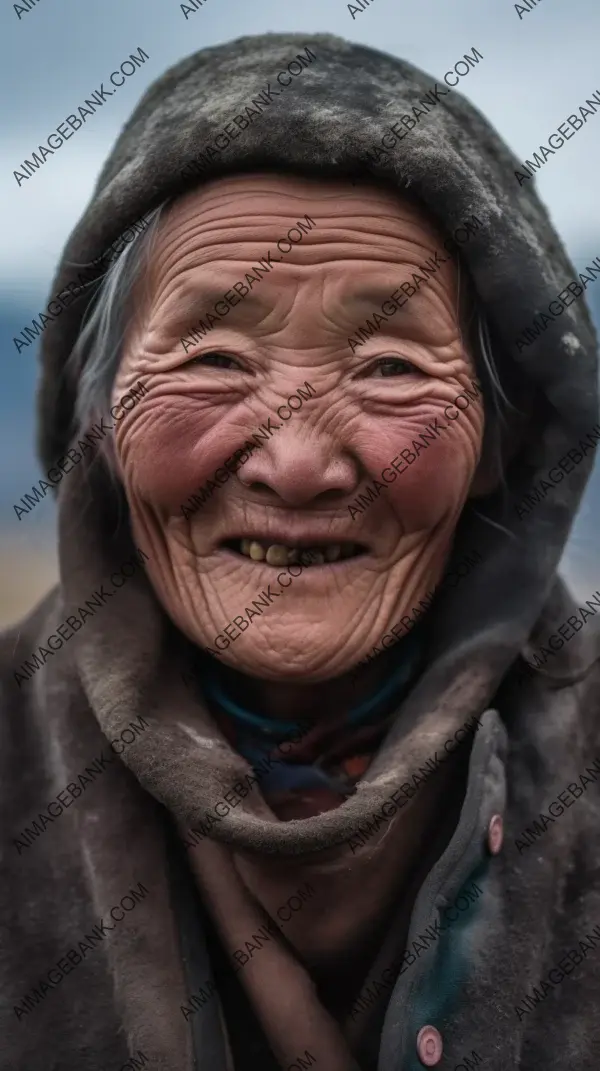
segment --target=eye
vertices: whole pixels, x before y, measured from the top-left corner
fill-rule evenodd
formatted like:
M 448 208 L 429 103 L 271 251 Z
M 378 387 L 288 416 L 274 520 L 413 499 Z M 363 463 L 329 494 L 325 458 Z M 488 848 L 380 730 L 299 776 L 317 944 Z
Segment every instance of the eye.
M 376 378 L 399 376 L 417 371 L 416 367 L 410 362 L 403 358 L 389 357 L 379 359 L 371 365 L 366 374 L 373 373 Z
M 213 352 L 199 355 L 186 362 L 186 366 L 202 365 L 208 367 L 214 367 L 222 369 L 236 369 L 243 370 L 242 365 L 233 357 L 227 354 L 220 352 Z

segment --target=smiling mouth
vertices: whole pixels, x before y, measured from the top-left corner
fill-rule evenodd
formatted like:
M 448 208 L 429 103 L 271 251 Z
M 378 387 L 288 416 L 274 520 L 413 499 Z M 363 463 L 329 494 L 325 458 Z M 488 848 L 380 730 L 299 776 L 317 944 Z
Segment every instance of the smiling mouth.
M 279 567 L 297 563 L 306 566 L 315 566 L 335 563 L 358 557 L 366 553 L 366 548 L 354 542 L 344 542 L 315 544 L 300 546 L 292 546 L 261 540 L 242 538 L 223 541 L 222 547 L 254 562 Z

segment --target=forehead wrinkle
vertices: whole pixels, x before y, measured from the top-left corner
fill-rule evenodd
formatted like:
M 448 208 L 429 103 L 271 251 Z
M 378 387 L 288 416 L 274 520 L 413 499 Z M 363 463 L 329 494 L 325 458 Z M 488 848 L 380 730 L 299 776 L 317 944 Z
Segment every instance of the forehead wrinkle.
M 213 325 L 211 339 L 225 333 L 233 340 L 237 334 L 243 339 L 248 330 L 259 330 L 261 337 L 268 329 L 274 346 L 312 349 L 316 338 L 306 331 L 306 314 L 303 302 L 298 300 L 300 287 L 304 285 L 304 297 L 317 294 L 313 306 L 316 326 L 320 321 L 327 336 L 319 341 L 326 347 L 339 337 L 354 333 L 375 311 L 381 311 L 382 303 L 399 284 L 400 280 L 392 275 L 380 285 L 364 288 L 358 293 L 347 293 L 347 287 L 352 285 L 352 279 L 327 278 L 326 267 L 304 280 L 309 266 L 290 268 L 280 279 L 273 299 L 274 281 L 267 287 L 251 292 L 240 303 L 230 310 L 225 321 Z M 147 312 L 146 331 L 153 333 L 157 319 L 159 336 L 163 327 L 168 325 L 168 334 L 188 334 L 232 285 L 231 277 L 218 285 L 213 278 L 204 289 L 200 282 L 188 280 L 183 291 L 172 280 L 167 293 L 163 289 Z M 387 335 L 396 342 L 413 338 L 424 327 L 436 305 L 441 305 L 444 310 L 445 334 L 454 337 L 460 330 L 452 293 L 435 278 L 431 286 L 416 294 L 400 308 L 376 336 L 380 345 Z
M 440 242 L 440 236 L 426 224 L 422 225 L 416 221 L 378 212 L 371 213 L 360 202 L 352 212 L 337 203 L 331 215 L 320 214 L 320 218 L 309 217 L 314 223 L 314 227 L 302 233 L 302 241 L 295 244 L 299 246 L 319 242 L 324 231 L 340 233 L 351 240 L 355 234 L 416 244 L 426 248 Z M 209 238 L 215 233 L 228 242 L 232 241 L 230 231 L 238 235 L 247 232 L 252 236 L 240 238 L 240 245 L 266 241 L 275 244 L 278 239 L 287 237 L 282 231 L 284 227 L 290 229 L 298 223 L 297 213 L 282 212 L 278 214 L 270 207 L 268 212 L 260 213 L 248 209 L 240 212 L 239 217 L 231 210 L 226 218 L 220 217 L 209 219 L 198 213 L 188 222 L 187 231 L 193 226 Z M 398 233 L 390 234 L 394 229 Z
M 157 294 L 150 311 L 150 316 L 156 313 L 158 304 L 162 304 L 162 314 L 168 321 L 170 329 L 182 327 L 184 334 L 196 326 L 196 321 L 208 313 L 215 314 L 215 304 L 220 301 L 224 301 L 224 294 L 231 291 L 233 284 L 239 278 L 230 274 L 222 283 L 215 279 L 215 272 L 199 274 L 201 269 L 194 269 L 199 275 L 195 278 L 188 277 L 183 280 L 176 277 L 169 280 L 168 291 Z M 269 300 L 266 291 L 249 292 L 240 303 L 229 309 L 226 319 L 213 325 L 211 334 L 219 330 L 234 330 L 243 324 L 263 318 L 273 311 L 273 302 Z
M 326 303 L 336 309 L 353 331 L 362 326 L 363 321 L 374 313 L 389 316 L 389 328 L 396 335 L 398 325 L 422 322 L 423 308 L 430 316 L 439 302 L 455 323 L 456 319 L 455 300 L 455 278 L 453 273 L 445 280 L 437 275 L 430 280 L 391 315 L 383 312 L 382 304 L 390 298 L 390 294 L 397 291 L 401 283 L 412 280 L 408 265 L 389 265 L 389 272 L 375 283 L 355 282 L 352 276 L 325 280 L 322 293 L 323 312 Z M 347 320 L 350 307 L 353 315 Z
M 380 303 L 406 279 L 406 273 L 419 268 L 419 262 L 398 264 L 384 259 L 381 250 L 364 250 L 359 264 L 359 250 L 327 247 L 327 255 L 309 259 L 303 264 L 283 263 L 277 266 L 276 278 L 266 275 L 260 277 L 260 287 L 250 292 L 228 315 L 234 319 L 236 310 L 251 305 L 271 310 L 273 300 L 266 297 L 273 286 L 278 294 L 291 283 L 297 285 L 305 282 L 304 276 L 316 266 L 322 269 L 315 281 L 315 286 L 322 287 L 334 281 L 341 290 L 350 284 L 351 280 L 332 280 L 325 275 L 342 262 L 350 266 L 353 260 L 357 260 L 357 268 L 363 268 L 365 260 L 381 264 L 381 272 L 387 271 L 381 283 L 362 285 L 360 290 L 343 295 L 341 303 L 355 302 Z M 170 302 L 174 283 L 176 283 L 177 303 L 195 309 L 200 304 L 214 305 L 253 265 L 232 257 L 183 266 L 180 261 L 177 275 L 165 273 L 159 276 L 153 304 L 158 300 Z M 449 285 L 444 285 L 438 275 L 427 281 L 427 289 L 418 293 L 423 296 L 439 290 L 445 293 L 454 289 L 452 276 L 450 272 Z M 399 311 L 410 316 L 411 304 L 407 302 Z M 237 265 L 236 271 L 232 272 L 231 265 Z M 203 270 L 210 266 L 210 275 Z
M 227 213 L 226 217 L 208 210 L 206 205 L 182 202 L 175 203 L 171 212 L 160 224 L 155 246 L 157 260 L 164 254 L 169 265 L 168 245 L 173 244 L 174 249 L 180 249 L 179 231 L 183 225 L 187 234 L 200 240 L 200 249 L 196 248 L 190 255 L 210 259 L 216 231 L 220 240 L 218 244 L 229 243 L 229 250 L 220 250 L 222 258 L 229 259 L 247 255 L 246 244 L 250 246 L 250 258 L 255 259 L 260 255 L 253 245 L 265 242 L 274 245 L 281 236 L 278 225 L 291 227 L 297 222 L 284 206 L 278 213 L 277 202 L 287 198 L 279 192 L 270 194 L 266 212 L 255 205 L 256 193 L 222 197 Z M 381 241 L 397 254 L 396 244 L 406 245 L 412 243 L 426 250 L 432 242 L 434 248 L 439 244 L 439 237 L 432 222 L 410 205 L 406 206 L 386 195 L 363 197 L 352 193 L 356 206 L 351 212 L 347 203 L 340 206 L 339 199 L 331 195 L 333 215 L 326 220 L 315 220 L 316 228 L 303 234 L 302 242 L 293 245 L 287 256 L 303 248 L 324 242 L 323 231 L 328 230 L 327 243 L 338 238 L 343 246 L 367 234 L 371 241 Z M 250 233 L 231 244 L 231 231 L 238 235 L 245 231 Z M 252 204 L 238 209 L 239 200 L 250 200 Z M 314 200 L 323 200 L 323 192 L 321 188 L 314 196 Z M 380 205 L 372 205 L 373 199 L 380 200 Z M 194 201 L 199 199 L 195 192 Z
M 380 214 L 365 220 L 351 219 L 351 223 L 342 232 L 328 220 L 321 228 L 304 234 L 302 242 L 293 246 L 283 261 L 273 265 L 277 277 L 263 275 L 260 280 L 261 286 L 247 295 L 228 315 L 232 321 L 246 318 L 243 307 L 252 312 L 251 306 L 273 311 L 273 300 L 267 297 L 274 286 L 277 290 L 277 307 L 281 307 L 282 291 L 288 291 L 293 304 L 296 298 L 290 291 L 290 284 L 304 283 L 307 271 L 318 265 L 317 282 L 322 289 L 329 281 L 324 273 L 333 271 L 341 263 L 349 265 L 356 259 L 358 270 L 364 269 L 364 262 L 377 263 L 389 273 L 389 279 L 357 294 L 344 295 L 341 304 L 361 302 L 379 304 L 406 278 L 412 267 L 419 269 L 415 244 L 430 256 L 429 242 L 436 240 L 432 231 L 428 234 L 413 220 L 408 220 L 408 230 L 413 232 L 412 241 L 404 229 L 397 238 L 382 226 L 382 218 L 395 226 L 399 223 L 393 216 Z M 183 275 L 198 268 L 210 267 L 211 285 L 207 288 L 201 278 L 187 283 L 183 302 L 177 294 L 178 317 L 186 317 L 185 307 L 189 301 L 190 316 L 201 315 L 233 286 L 274 244 L 272 229 L 268 227 L 263 251 L 256 247 L 265 221 L 261 218 L 260 223 L 254 222 L 247 226 L 255 236 L 251 239 L 240 239 L 228 245 L 226 232 L 219 244 L 212 243 L 183 252 L 177 232 L 181 227 L 166 226 L 153 251 L 151 276 L 155 285 L 151 305 L 171 303 L 174 278 L 180 287 Z M 455 281 L 454 265 L 448 263 L 440 271 L 449 277 L 445 286 L 438 275 L 428 281 L 427 286 L 397 311 L 411 319 L 424 297 L 448 306 Z M 196 214 L 189 222 L 200 237 L 206 222 Z M 236 229 L 230 220 L 221 222 L 220 238 L 224 228 Z M 213 285 L 221 267 L 224 277 L 222 283 Z M 403 257 L 409 262 L 400 266 L 397 261 Z M 245 260 L 249 252 L 252 259 Z
M 391 293 L 396 291 L 403 282 L 411 282 L 410 278 L 404 273 L 412 274 L 410 267 L 402 264 L 402 278 L 396 265 L 392 268 L 389 278 L 376 283 L 356 283 L 356 289 L 343 289 L 342 298 L 342 304 L 349 302 L 381 305 L 382 301 L 389 299 Z M 435 301 L 436 298 L 442 298 L 446 296 L 451 288 L 438 278 L 434 277 L 426 281 L 425 286 L 409 298 L 406 303 L 395 311 L 394 317 L 401 313 L 408 317 L 414 314 L 414 308 L 424 300 Z M 414 274 L 418 274 L 418 265 L 416 265 Z M 417 297 L 421 297 L 421 302 L 416 301 Z
M 174 273 L 207 266 L 214 270 L 221 264 L 237 265 L 244 274 L 272 251 L 271 270 L 278 274 L 292 265 L 298 267 L 319 265 L 328 266 L 340 261 L 363 260 L 387 262 L 390 269 L 397 267 L 397 260 L 401 259 L 419 269 L 418 256 L 426 260 L 435 250 L 424 244 L 420 245 L 421 253 L 404 237 L 396 237 L 383 233 L 379 234 L 353 220 L 353 225 L 341 230 L 330 227 L 327 235 L 313 231 L 304 235 L 302 242 L 294 245 L 284 255 L 276 246 L 276 240 L 271 229 L 263 239 L 256 235 L 247 241 L 237 236 L 233 242 L 225 232 L 220 234 L 221 241 L 181 249 L 181 245 L 173 241 L 172 256 L 167 255 L 161 264 L 161 251 L 157 250 L 152 268 L 157 284 Z M 270 274 L 261 276 L 261 284 L 272 282 Z M 232 281 L 239 281 L 237 276 Z
M 195 231 L 199 246 L 193 241 L 193 248 L 182 254 L 176 217 L 166 220 L 157 237 L 148 271 L 151 291 L 163 288 L 173 275 L 187 269 L 186 261 L 191 259 L 193 267 L 208 265 L 215 271 L 215 252 L 221 262 L 238 263 L 241 269 L 248 267 L 267 254 L 275 240 L 272 225 L 263 220 L 248 223 L 246 213 L 244 229 L 252 231 L 252 238 L 240 238 L 238 225 L 236 242 L 231 244 L 229 236 L 237 225 L 231 219 L 219 221 L 219 242 L 215 243 L 214 227 L 198 213 L 194 213 L 194 218 L 188 221 L 187 235 Z M 397 236 L 389 233 L 397 222 L 392 215 L 383 217 L 393 226 L 386 228 L 382 226 L 381 215 L 358 221 L 353 216 L 341 231 L 329 221 L 324 226 L 321 222 L 321 234 L 317 229 L 303 235 L 303 240 L 286 253 L 287 263 L 278 262 L 278 273 L 294 265 L 296 269 L 317 264 L 324 266 L 358 258 L 371 261 L 382 260 L 387 253 L 393 261 L 404 253 L 413 259 L 415 242 L 426 252 L 431 235 L 425 234 L 419 225 L 409 220 L 409 231 L 413 231 L 412 248 L 406 249 L 412 241 L 405 231 Z M 223 293 L 239 280 L 224 280 Z M 262 276 L 260 281 L 269 287 L 270 277 Z M 201 242 L 204 235 L 213 239 L 205 243 Z M 262 241 L 265 245 L 263 253 L 257 247 Z M 274 218 L 272 204 L 269 217 Z M 326 237 L 322 231 L 329 230 Z M 263 238 L 263 227 L 267 233 Z
M 357 186 L 348 180 L 335 180 L 269 172 L 256 172 L 244 175 L 232 175 L 215 179 L 179 198 L 174 209 L 211 211 L 212 203 L 219 209 L 225 208 L 230 216 L 232 203 L 248 200 L 266 200 L 271 213 L 278 203 L 297 202 L 321 203 L 331 201 L 336 209 L 341 199 L 355 201 L 364 214 L 365 205 L 374 207 L 379 215 L 389 212 L 394 217 L 402 216 L 418 220 L 429 229 L 435 225 L 426 210 L 411 197 L 397 191 L 366 181 Z

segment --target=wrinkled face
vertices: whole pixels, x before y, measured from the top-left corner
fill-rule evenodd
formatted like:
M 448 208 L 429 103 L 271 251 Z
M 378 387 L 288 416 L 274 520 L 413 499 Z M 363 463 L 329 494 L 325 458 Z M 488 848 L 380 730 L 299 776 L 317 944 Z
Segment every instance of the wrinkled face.
M 134 292 L 134 308 L 114 389 L 114 403 L 141 378 L 149 391 L 115 433 L 117 461 L 130 506 L 134 537 L 150 556 L 147 571 L 166 612 L 189 638 L 237 669 L 270 680 L 320 681 L 350 671 L 441 577 L 462 507 L 475 486 L 483 432 L 482 397 L 473 398 L 474 363 L 460 334 L 456 265 L 436 231 L 416 208 L 377 188 L 265 174 L 219 179 L 178 200 L 162 219 L 148 265 Z M 428 280 L 419 272 L 429 262 Z

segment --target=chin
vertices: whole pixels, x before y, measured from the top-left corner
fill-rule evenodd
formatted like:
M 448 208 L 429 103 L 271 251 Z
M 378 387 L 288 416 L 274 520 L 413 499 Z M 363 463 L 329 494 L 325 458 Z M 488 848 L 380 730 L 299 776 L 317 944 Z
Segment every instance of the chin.
M 301 684 L 316 683 L 336 678 L 352 670 L 359 660 L 355 655 L 345 657 L 340 651 L 333 628 L 322 623 L 317 635 L 312 628 L 305 633 L 293 626 L 289 628 L 290 639 L 283 635 L 278 638 L 271 634 L 261 640 L 256 637 L 240 637 L 225 650 L 218 653 L 219 661 L 240 672 L 269 681 Z M 214 652 L 214 646 L 203 642 L 204 649 L 210 648 Z

